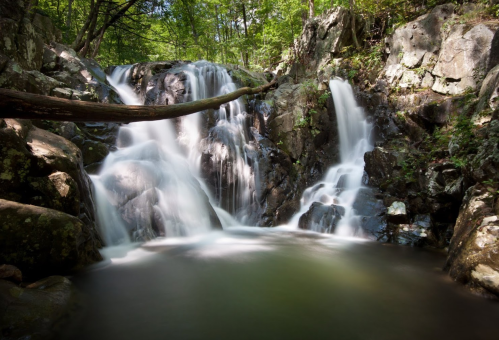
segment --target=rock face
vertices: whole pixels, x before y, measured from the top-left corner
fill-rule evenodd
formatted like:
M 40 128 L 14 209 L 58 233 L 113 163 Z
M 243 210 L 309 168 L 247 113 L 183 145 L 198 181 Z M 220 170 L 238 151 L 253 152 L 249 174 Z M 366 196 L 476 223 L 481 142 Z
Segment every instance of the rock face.
M 38 230 L 50 240 L 50 231 L 46 229 L 50 220 L 41 219 L 36 216 L 39 212 L 47 210 L 47 214 L 64 228 L 65 221 L 74 225 L 75 230 L 70 230 L 71 235 L 75 237 L 75 242 L 66 244 L 76 247 L 72 250 L 77 253 L 80 247 L 84 247 L 89 255 L 82 255 L 81 263 L 90 263 L 100 259 L 97 248 L 101 246 L 95 233 L 94 216 L 94 207 L 90 192 L 90 181 L 83 169 L 81 152 L 74 144 L 59 136 L 35 127 L 28 121 L 5 119 L 0 130 L 0 139 L 2 143 L 0 157 L 3 161 L 0 165 L 0 196 L 3 209 L 2 228 L 0 234 L 0 262 L 16 264 L 28 274 L 37 275 L 45 270 L 49 272 L 61 269 L 67 270 L 77 266 L 80 260 L 74 253 L 69 262 L 63 261 L 57 265 L 42 259 L 41 255 L 52 246 L 50 242 L 42 248 L 42 240 L 37 240 L 35 236 L 26 238 L 24 227 Z M 16 208 L 27 214 L 24 219 L 17 221 L 13 212 Z M 22 255 L 12 258 L 16 252 Z M 23 211 L 20 206 L 26 207 Z
M 490 65 L 496 63 L 492 52 L 492 42 L 499 25 L 492 22 L 474 25 L 466 24 L 456 24 L 455 6 L 451 4 L 445 4 L 434 8 L 431 12 L 395 30 L 394 34 L 388 38 L 386 42 L 389 55 L 382 75 L 391 86 L 410 89 L 429 88 L 438 93 L 446 95 L 458 95 L 479 89 L 484 76 L 488 71 Z
M 304 75 L 305 71 L 310 72 L 314 72 L 328 64 L 334 58 L 339 55 L 342 48 L 351 45 L 353 41 L 351 26 L 351 18 L 350 13 L 347 9 L 340 7 L 336 7 L 327 11 L 320 16 L 309 19 L 306 23 L 300 36 L 295 42 L 294 48 L 297 52 L 297 58 L 296 63 L 291 66 L 291 73 Z M 357 35 L 361 32 L 362 26 L 358 21 L 356 26 L 358 30 Z M 306 65 L 306 71 L 301 65 Z
M 455 226 L 453 235 L 449 249 L 449 256 L 446 268 L 454 279 L 466 285 L 475 292 L 489 296 L 494 295 L 499 298 L 499 256 L 497 252 L 499 245 L 498 239 L 499 233 L 499 221 L 497 208 L 494 204 L 494 194 L 489 191 L 486 186 L 478 184 L 468 189 Z

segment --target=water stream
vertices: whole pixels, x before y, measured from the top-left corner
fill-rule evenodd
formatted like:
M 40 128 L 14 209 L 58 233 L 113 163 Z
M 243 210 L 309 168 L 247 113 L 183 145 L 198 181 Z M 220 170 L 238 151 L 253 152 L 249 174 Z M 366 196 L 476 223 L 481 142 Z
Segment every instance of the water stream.
M 109 155 L 100 174 L 92 177 L 96 190 L 99 219 L 107 245 L 121 245 L 124 251 L 72 278 L 81 297 L 71 316 L 58 330 L 59 339 L 175 339 L 260 340 L 301 339 L 442 340 L 495 339 L 499 333 L 499 306 L 473 296 L 451 282 L 441 270 L 445 260 L 444 254 L 307 231 L 292 230 L 288 227 L 266 228 L 226 226 L 243 223 L 252 214 L 248 209 L 252 200 L 254 180 L 247 153 L 251 148 L 246 135 L 244 106 L 238 100 L 215 112 L 216 122 L 211 129 L 211 139 L 202 138 L 200 131 L 200 114 L 190 115 L 176 126 L 170 121 L 129 124 L 121 127 L 117 151 Z M 360 108 L 356 105 L 350 85 L 334 79 L 330 84 L 334 98 L 341 140 L 341 164 L 330 169 L 324 180 L 303 193 L 301 212 L 293 218 L 292 225 L 315 202 L 343 207 L 344 213 L 335 231 L 342 235 L 358 235 L 357 214 L 352 207 L 363 173 L 363 154 L 371 148 L 368 137 L 370 129 Z M 225 70 L 204 62 L 182 66 L 187 77 L 186 98 L 197 99 L 232 91 L 234 87 Z M 218 171 L 224 172 L 212 194 L 201 178 L 199 144 L 205 144 L 215 158 Z M 126 83 L 130 67 L 117 67 L 110 79 L 125 103 L 139 105 L 140 101 Z M 165 236 L 140 245 L 126 243 L 148 235 L 138 235 L 145 230 Z M 212 232 L 214 208 L 226 229 Z M 322 231 L 329 226 L 320 225 L 312 227 Z
M 329 84 L 334 103 L 338 127 L 340 155 L 341 163 L 330 168 L 322 181 L 305 190 L 301 199 L 301 207 L 299 212 L 295 214 L 289 224 L 297 227 L 301 216 L 307 212 L 315 202 L 342 208 L 342 216 L 333 230 L 332 221 L 324 218 L 310 223 L 309 230 L 332 233 L 342 236 L 362 236 L 363 234 L 360 224 L 359 217 L 353 206 L 359 190 L 362 186 L 362 179 L 364 172 L 364 153 L 373 150 L 369 138 L 372 127 L 366 120 L 363 109 L 357 105 L 352 88 L 347 81 L 332 79 Z

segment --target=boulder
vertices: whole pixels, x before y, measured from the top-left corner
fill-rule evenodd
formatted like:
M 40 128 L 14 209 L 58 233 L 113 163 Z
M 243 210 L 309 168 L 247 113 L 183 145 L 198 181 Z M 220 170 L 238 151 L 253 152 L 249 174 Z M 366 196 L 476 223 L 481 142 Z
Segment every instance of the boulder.
M 472 179 L 477 182 L 482 182 L 488 180 L 499 181 L 499 176 L 497 169 L 499 166 L 499 147 L 497 143 L 499 136 L 499 109 L 496 109 L 493 114 L 493 118 L 483 132 L 480 145 L 479 146 L 476 155 L 469 155 L 470 161 L 469 174 Z
M 62 273 L 77 269 L 102 259 L 98 251 L 100 244 L 96 238 L 95 231 L 85 226 L 83 222 L 77 218 L 59 211 L 0 199 L 0 218 L 1 222 L 0 245 L 0 262 L 16 264 L 28 277 L 37 277 L 53 273 Z
M 0 265 L 0 280 L 7 280 L 19 283 L 22 282 L 22 273 L 17 267 L 10 265 L 2 264 L 4 265 Z
M 38 71 L 26 71 L 16 62 L 11 60 L 7 62 L 3 70 L 0 74 L 0 87 L 21 91 L 44 95 L 52 95 L 52 90 L 58 87 L 65 87 L 63 83 L 51 77 L 45 75 Z
M 335 205 L 326 205 L 319 202 L 313 202 L 308 211 L 300 217 L 298 225 L 300 229 L 310 230 L 318 232 L 327 233 L 334 233 L 335 230 L 338 224 L 341 219 L 345 214 L 345 210 L 343 207 Z
M 473 291 L 482 295 L 499 297 L 499 255 L 497 251 L 499 244 L 499 219 L 493 205 L 493 195 L 484 185 L 478 184 L 468 189 L 458 216 L 449 248 L 449 253 L 446 268 L 453 279 L 466 285 Z
M 47 16 L 39 12 L 36 12 L 33 17 L 32 24 L 35 29 L 41 36 L 45 44 L 49 44 L 53 42 L 62 42 L 62 34 L 60 30 L 54 26 L 51 19 Z
M 405 67 L 410 69 L 418 67 L 427 67 L 431 72 L 431 67 L 432 59 L 436 60 L 437 55 L 442 39 L 441 33 L 443 24 L 454 16 L 454 4 L 446 4 L 435 7 L 430 13 L 423 16 L 396 29 L 394 33 L 386 41 L 387 48 L 389 49 L 389 56 L 386 63 L 387 69 L 386 74 L 393 74 L 392 65 L 398 65 L 399 68 Z M 393 79 L 390 83 L 393 83 Z
M 20 287 L 9 281 L 0 280 L 0 335 L 2 339 L 50 339 L 56 337 L 56 332 L 54 330 L 56 323 L 65 316 L 69 309 L 71 300 L 74 296 L 71 283 L 68 279 L 61 276 L 52 276 L 36 282 L 24 288 Z

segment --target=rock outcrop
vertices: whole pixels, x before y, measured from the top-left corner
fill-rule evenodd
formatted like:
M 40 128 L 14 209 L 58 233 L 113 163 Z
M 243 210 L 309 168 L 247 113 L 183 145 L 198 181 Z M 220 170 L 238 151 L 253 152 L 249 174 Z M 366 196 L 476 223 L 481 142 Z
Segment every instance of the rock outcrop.
M 496 188 L 490 189 L 486 186 L 478 184 L 467 190 L 466 195 L 454 228 L 454 232 L 449 248 L 449 255 L 446 268 L 454 279 L 466 285 L 475 292 L 489 296 L 499 296 L 499 256 L 497 250 L 499 246 L 499 221 L 496 200 Z

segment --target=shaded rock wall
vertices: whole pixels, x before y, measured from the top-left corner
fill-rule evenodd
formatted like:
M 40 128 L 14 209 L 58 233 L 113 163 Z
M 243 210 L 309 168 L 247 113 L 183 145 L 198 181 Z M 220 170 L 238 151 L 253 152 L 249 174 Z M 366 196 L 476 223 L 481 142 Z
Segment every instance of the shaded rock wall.
M 118 125 L 111 124 L 33 121 L 14 119 L 1 119 L 0 124 L 0 216 L 0 262 L 14 264 L 23 270 L 26 277 L 30 279 L 53 273 L 64 273 L 102 259 L 97 249 L 101 247 L 100 239 L 96 232 L 95 219 L 90 180 L 85 170 L 94 171 L 113 146 Z M 27 1 L 5 0 L 0 3 L 0 87 L 69 99 L 117 103 L 119 98 L 106 81 L 104 73 L 95 61 L 79 58 L 75 51 L 61 44 L 61 32 L 53 26 L 49 18 L 37 13 L 29 16 L 25 11 Z

